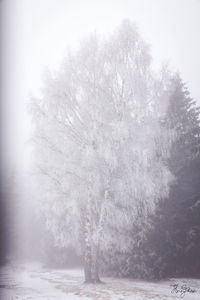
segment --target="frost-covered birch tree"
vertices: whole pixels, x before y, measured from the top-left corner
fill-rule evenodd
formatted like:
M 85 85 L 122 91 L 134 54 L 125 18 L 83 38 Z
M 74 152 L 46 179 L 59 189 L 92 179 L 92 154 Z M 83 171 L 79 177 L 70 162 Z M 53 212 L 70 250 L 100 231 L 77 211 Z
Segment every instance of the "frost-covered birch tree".
M 83 256 L 84 260 L 85 282 L 99 282 L 98 264 L 99 260 L 99 252 L 113 245 L 121 250 L 130 244 L 120 233 L 121 229 L 129 230 L 139 214 L 144 218 L 154 209 L 158 200 L 167 195 L 169 186 L 172 178 L 166 166 L 165 161 L 168 156 L 173 133 L 163 127 L 161 121 L 165 112 L 168 94 L 168 82 L 165 76 L 156 77 L 151 69 L 151 59 L 147 45 L 141 38 L 135 26 L 128 21 L 124 21 L 120 27 L 109 37 L 103 39 L 93 35 L 83 41 L 78 50 L 73 54 L 68 54 L 58 73 L 47 73 L 42 98 L 32 100 L 31 111 L 35 125 L 34 141 L 35 153 L 35 196 L 39 202 L 39 207 L 45 216 L 47 225 L 54 235 L 56 243 L 66 246 L 73 245 Z M 119 236 L 113 235 L 112 228 L 119 232 Z

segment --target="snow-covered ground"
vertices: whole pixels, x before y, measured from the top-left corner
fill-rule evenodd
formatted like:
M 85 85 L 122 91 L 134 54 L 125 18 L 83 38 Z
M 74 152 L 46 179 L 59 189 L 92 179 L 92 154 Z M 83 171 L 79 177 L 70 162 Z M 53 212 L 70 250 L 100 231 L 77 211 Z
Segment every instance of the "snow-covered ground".
M 153 282 L 126 279 L 112 278 L 103 278 L 104 284 L 92 285 L 85 285 L 83 282 L 83 272 L 78 269 L 72 269 L 68 270 L 60 269 L 46 269 L 41 267 L 40 265 L 35 264 L 33 265 L 12 265 L 1 268 L 0 289 L 1 300 L 56 300 L 78 300 L 76 299 L 83 300 L 95 299 L 104 300 L 122 300 L 126 299 L 139 300 L 151 299 L 162 300 L 173 299 L 200 300 L 200 280 L 188 279 L 173 279 L 165 281 Z M 185 288 L 190 288 L 190 292 L 188 291 L 184 294 L 181 294 Z M 173 284 L 179 284 L 176 288 L 172 287 Z M 193 293 L 191 292 L 191 288 L 196 291 Z

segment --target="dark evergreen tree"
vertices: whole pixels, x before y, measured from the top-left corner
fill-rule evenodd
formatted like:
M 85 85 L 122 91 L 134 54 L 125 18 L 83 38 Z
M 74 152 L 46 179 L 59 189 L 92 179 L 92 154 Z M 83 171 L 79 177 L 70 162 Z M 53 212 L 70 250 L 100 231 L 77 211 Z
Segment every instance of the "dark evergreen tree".
M 116 270 L 116 261 L 114 271 L 121 274 L 139 278 L 156 279 L 179 276 L 191 276 L 200 277 L 200 172 L 200 133 L 199 110 L 195 102 L 190 96 L 189 92 L 186 86 L 182 81 L 178 73 L 171 81 L 170 93 L 168 109 L 165 118 L 162 122 L 163 126 L 168 127 L 174 130 L 176 137 L 171 149 L 171 154 L 167 164 L 175 178 L 168 198 L 160 200 L 155 214 L 149 217 L 149 230 L 143 233 L 138 229 L 138 235 L 133 235 L 135 239 L 131 253 L 122 254 L 118 254 L 119 262 Z
M 200 138 L 199 115 L 199 107 L 197 107 L 195 101 L 191 98 L 188 90 L 186 86 L 182 81 L 178 73 L 172 81 L 172 93 L 170 99 L 169 105 L 165 122 L 168 127 L 175 129 L 177 135 L 176 142 L 172 145 L 171 156 L 169 160 L 169 165 L 172 171 L 175 176 L 179 176 L 181 170 L 185 168 L 189 163 L 195 159 L 199 159 L 200 149 Z
M 168 162 L 171 171 L 175 176 L 175 181 L 171 188 L 169 199 L 160 202 L 156 213 L 152 218 L 152 228 L 142 246 L 149 252 L 149 257 L 145 266 L 148 276 L 156 278 L 175 276 L 200 276 L 200 181 L 200 140 L 199 109 L 195 102 L 190 96 L 187 88 L 178 74 L 172 81 L 172 90 L 167 115 L 164 124 L 169 127 L 175 129 L 176 135 L 176 140 L 173 145 L 171 151 L 171 156 Z

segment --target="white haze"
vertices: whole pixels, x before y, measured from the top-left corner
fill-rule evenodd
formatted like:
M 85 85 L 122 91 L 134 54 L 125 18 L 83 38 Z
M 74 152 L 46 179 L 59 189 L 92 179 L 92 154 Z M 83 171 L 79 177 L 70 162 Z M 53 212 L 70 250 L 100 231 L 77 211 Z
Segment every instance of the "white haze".
M 108 1 L 80 0 L 16 0 L 8 1 L 4 0 L 0 2 L 3 20 L 3 38 L 4 46 L 3 50 L 4 94 L 3 104 L 6 142 L 4 141 L 6 148 L 6 159 L 10 165 L 17 164 L 21 166 L 23 161 L 25 166 L 30 157 L 30 150 L 27 143 L 31 134 L 30 120 L 26 110 L 30 95 L 39 95 L 43 74 L 45 67 L 56 68 L 60 65 L 68 46 L 73 48 L 79 39 L 94 31 L 106 34 L 111 32 L 125 17 L 136 22 L 144 39 L 152 45 L 151 50 L 155 66 L 164 61 L 168 61 L 172 69 L 180 71 L 183 78 L 187 83 L 192 96 L 200 103 L 199 79 L 200 75 L 200 62 L 199 58 L 200 48 L 200 37 L 199 33 L 200 25 L 200 1 L 196 0 L 113 0 Z

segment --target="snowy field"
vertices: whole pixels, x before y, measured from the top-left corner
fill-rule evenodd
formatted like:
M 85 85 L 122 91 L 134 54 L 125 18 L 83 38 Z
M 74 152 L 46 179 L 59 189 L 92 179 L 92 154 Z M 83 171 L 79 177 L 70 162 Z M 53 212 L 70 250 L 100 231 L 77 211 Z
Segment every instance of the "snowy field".
M 103 300 L 122 300 L 126 299 L 130 300 L 157 299 L 162 300 L 173 299 L 200 300 L 200 280 L 188 279 L 174 279 L 157 282 L 150 282 L 126 279 L 112 278 L 103 277 L 104 284 L 92 285 L 87 285 L 83 284 L 83 272 L 78 269 L 72 269 L 68 270 L 60 269 L 45 269 L 38 265 L 20 265 L 16 266 L 12 265 L 1 268 L 0 292 L 1 300 L 56 300 L 65 300 L 63 299 L 80 300 L 96 299 Z M 184 289 L 189 289 L 191 290 L 184 293 Z M 171 285 L 178 284 L 176 288 Z

